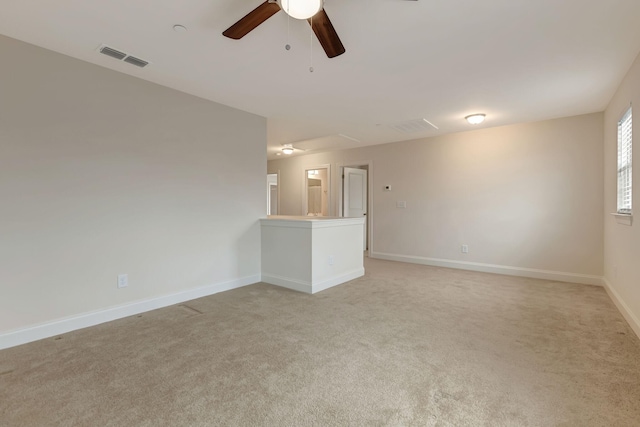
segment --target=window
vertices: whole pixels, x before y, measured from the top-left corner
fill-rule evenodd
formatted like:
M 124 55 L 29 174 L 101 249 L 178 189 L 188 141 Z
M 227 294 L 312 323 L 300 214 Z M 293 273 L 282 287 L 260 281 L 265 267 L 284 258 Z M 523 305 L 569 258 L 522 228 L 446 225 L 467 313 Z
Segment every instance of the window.
M 617 174 L 618 178 L 617 185 L 617 214 L 631 214 L 632 204 L 632 110 L 630 107 L 618 123 L 618 165 Z

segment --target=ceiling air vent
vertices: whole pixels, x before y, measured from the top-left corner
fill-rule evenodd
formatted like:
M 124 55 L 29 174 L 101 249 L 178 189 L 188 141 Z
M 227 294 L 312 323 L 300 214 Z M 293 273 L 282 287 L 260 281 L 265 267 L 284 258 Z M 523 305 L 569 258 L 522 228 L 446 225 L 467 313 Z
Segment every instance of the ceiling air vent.
M 127 56 L 123 61 L 142 68 L 148 65 L 150 63 L 148 62 L 143 60 L 132 56 Z
M 150 62 L 130 55 L 121 51 L 105 45 L 101 45 L 98 49 L 99 52 L 103 54 L 119 60 L 123 60 L 128 63 L 134 65 L 138 67 L 143 68 L 150 64 Z
M 106 46 L 102 46 L 99 50 L 99 52 L 103 54 L 117 59 L 120 60 L 124 59 L 127 55 L 124 53 Z
M 433 124 L 425 119 L 420 119 L 402 122 L 389 125 L 389 127 L 399 132 L 404 133 L 413 133 L 422 132 L 435 129 L 438 130 L 438 127 Z

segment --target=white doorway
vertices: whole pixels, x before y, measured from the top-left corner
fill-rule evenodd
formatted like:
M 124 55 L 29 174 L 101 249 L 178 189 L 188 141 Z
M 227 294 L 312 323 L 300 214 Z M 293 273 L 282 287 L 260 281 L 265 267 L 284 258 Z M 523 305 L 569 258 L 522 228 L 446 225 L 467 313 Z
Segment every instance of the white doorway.
M 363 250 L 366 251 L 368 247 L 368 220 L 367 216 L 368 212 L 368 166 L 361 166 L 359 167 L 344 167 L 342 176 L 343 180 L 342 193 L 342 209 L 341 216 L 346 217 L 365 217 L 363 236 Z
M 267 174 L 267 215 L 278 215 L 278 174 Z
M 329 216 L 331 211 L 330 208 L 330 190 L 331 186 L 330 169 L 330 165 L 320 165 L 315 167 L 304 169 L 303 203 L 302 210 L 304 215 L 309 216 Z

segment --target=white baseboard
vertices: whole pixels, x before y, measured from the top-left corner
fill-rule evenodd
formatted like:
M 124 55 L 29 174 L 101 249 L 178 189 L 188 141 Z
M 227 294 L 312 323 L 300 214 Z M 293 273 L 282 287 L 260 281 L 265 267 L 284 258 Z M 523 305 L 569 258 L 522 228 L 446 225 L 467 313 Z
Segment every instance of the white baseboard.
M 260 275 L 253 275 L 229 281 L 197 288 L 159 297 L 134 302 L 90 312 L 55 320 L 50 322 L 0 334 L 0 350 L 7 348 L 50 337 L 130 316 L 156 309 L 176 304 L 244 286 L 260 282 Z
M 350 271 L 330 278 L 318 283 L 310 283 L 305 281 L 301 281 L 281 276 L 270 274 L 262 274 L 262 282 L 283 287 L 304 293 L 313 294 L 354 279 L 363 276 L 365 271 L 363 267 Z
M 449 268 L 516 276 L 550 280 L 574 283 L 600 286 L 604 286 L 603 277 L 599 276 L 526 268 L 470 262 L 442 259 L 374 252 L 368 255 L 373 258 L 419 264 Z
M 343 274 L 339 276 L 336 276 L 316 284 L 312 284 L 312 293 L 316 293 L 329 288 L 343 283 L 356 278 L 363 276 L 366 270 L 362 267 Z
M 296 280 L 277 275 L 262 273 L 262 282 L 273 285 L 278 286 L 305 293 L 312 294 L 312 286 L 310 282 Z
M 608 281 L 605 277 L 604 279 L 604 286 L 609 296 L 628 323 L 637 336 L 640 338 L 640 320 L 634 314 L 620 296 L 617 292 Z

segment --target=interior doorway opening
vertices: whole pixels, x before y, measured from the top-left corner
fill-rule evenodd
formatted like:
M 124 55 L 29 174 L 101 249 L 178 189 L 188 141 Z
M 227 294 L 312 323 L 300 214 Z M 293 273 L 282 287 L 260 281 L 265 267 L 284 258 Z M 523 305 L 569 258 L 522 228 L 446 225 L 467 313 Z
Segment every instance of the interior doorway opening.
M 278 215 L 278 211 L 279 207 L 278 198 L 279 193 L 278 190 L 278 174 L 267 174 L 267 215 Z
M 305 169 L 304 173 L 303 206 L 303 213 L 307 216 L 330 216 L 330 167 L 326 165 Z

